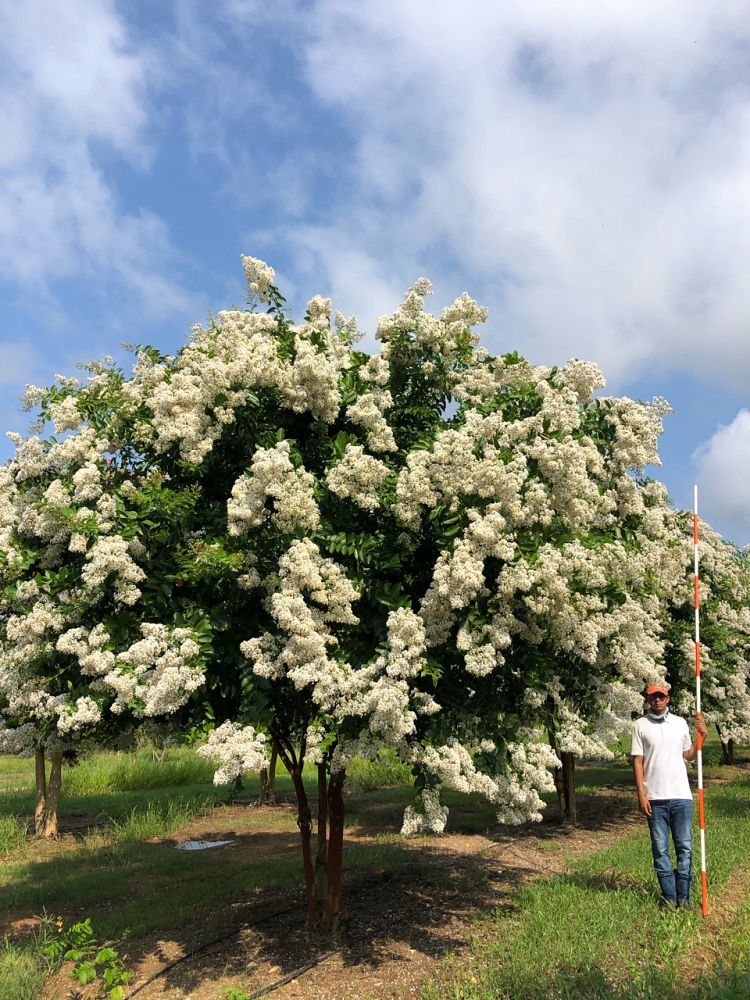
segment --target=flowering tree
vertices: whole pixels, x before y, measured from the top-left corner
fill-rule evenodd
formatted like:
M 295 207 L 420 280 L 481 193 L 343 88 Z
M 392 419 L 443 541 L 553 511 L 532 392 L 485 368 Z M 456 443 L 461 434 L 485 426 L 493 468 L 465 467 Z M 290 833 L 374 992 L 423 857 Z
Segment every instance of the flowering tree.
M 0 473 L 0 753 L 35 754 L 37 796 L 35 818 L 37 835 L 55 836 L 63 754 L 88 739 L 99 743 L 129 717 L 158 717 L 178 710 L 203 680 L 203 659 L 211 637 L 199 612 L 174 600 L 169 579 L 168 549 L 174 522 L 180 520 L 191 503 L 190 494 L 170 492 L 160 473 L 154 473 L 130 449 L 119 393 L 121 378 L 106 366 L 92 365 L 86 385 L 61 377 L 49 390 L 27 389 L 27 403 L 41 406 L 40 429 L 50 422 L 63 438 L 15 437 L 16 454 Z M 51 757 L 49 784 L 46 776 L 45 754 Z
M 705 522 L 701 522 L 699 533 L 700 573 L 700 614 L 703 712 L 716 726 L 720 737 L 725 763 L 733 763 L 735 742 L 750 743 L 750 563 L 749 556 L 724 539 Z M 695 667 L 693 586 L 693 517 L 689 512 L 674 512 L 673 530 L 677 540 L 682 572 L 676 573 L 670 590 L 665 635 L 667 640 L 665 660 L 676 710 L 687 715 L 695 712 Z
M 427 279 L 417 281 L 396 313 L 379 323 L 380 353 L 371 357 L 355 348 L 355 322 L 331 314 L 329 299 L 312 298 L 302 323 L 292 324 L 267 264 L 245 257 L 252 308 L 221 312 L 172 359 L 146 349 L 120 391 L 135 433 L 134 452 L 152 457 L 175 492 L 201 498 L 183 519 L 176 540 L 177 578 L 184 594 L 211 618 L 214 654 L 207 668 L 206 697 L 216 721 L 226 720 L 206 747 L 224 781 L 265 759 L 259 732 L 267 733 L 291 774 L 297 794 L 310 923 L 336 924 L 340 908 L 344 776 L 351 755 L 373 756 L 381 746 L 392 746 L 414 769 L 419 799 L 405 815 L 404 832 L 443 828 L 448 810 L 439 804 L 439 784 L 482 793 L 495 803 L 504 822 L 539 818 L 540 792 L 552 787 L 547 767 L 560 761 L 536 735 L 539 725 L 553 726 L 555 745 L 567 754 L 602 742 L 615 724 L 629 721 L 634 696 L 662 653 L 655 575 L 665 504 L 661 488 L 634 480 L 628 471 L 654 461 L 663 405 L 592 397 L 603 381 L 596 366 L 574 361 L 561 370 L 533 367 L 515 355 L 494 358 L 478 347 L 474 329 L 486 315 L 466 294 L 435 317 L 424 311 Z M 311 811 L 302 777 L 305 760 L 319 768 L 317 845 L 313 854 Z
M 576 755 L 603 746 L 613 729 L 628 724 L 634 699 L 662 656 L 659 578 L 666 509 L 663 488 L 630 475 L 654 460 L 664 406 L 593 395 L 604 384 L 597 366 L 574 360 L 561 369 L 532 366 L 513 353 L 495 358 L 479 347 L 475 329 L 487 315 L 465 294 L 435 317 L 424 310 L 430 282 L 420 278 L 397 311 L 379 322 L 380 354 L 356 350 L 356 323 L 332 312 L 329 300 L 316 296 L 298 325 L 289 319 L 271 267 L 245 257 L 251 308 L 220 312 L 173 357 L 142 347 L 130 378 L 110 368 L 95 373 L 92 389 L 65 389 L 77 408 L 104 393 L 110 412 L 85 412 L 107 439 L 96 465 L 116 506 L 112 526 L 91 525 L 91 537 L 74 558 L 79 581 L 102 532 L 127 564 L 108 572 L 113 616 L 103 622 L 97 605 L 87 605 L 85 624 L 72 613 L 56 628 L 54 648 L 101 711 L 149 712 L 148 685 L 160 672 L 132 638 L 135 629 L 165 629 L 145 640 L 174 637 L 175 608 L 198 608 L 211 629 L 199 656 L 180 634 L 175 696 L 154 699 L 166 712 L 184 704 L 195 720 L 208 716 L 219 724 L 201 752 L 217 762 L 220 782 L 264 765 L 269 740 L 289 770 L 296 792 L 310 924 L 334 927 L 340 916 L 345 774 L 349 760 L 391 746 L 413 769 L 418 796 L 404 816 L 403 833 L 444 829 L 448 811 L 438 799 L 441 784 L 480 793 L 496 804 L 501 822 L 538 819 L 558 753 Z M 88 668 L 88 649 L 98 643 L 104 627 L 116 672 Z M 302 771 L 306 761 L 318 772 L 317 841 Z M 132 563 L 145 577 L 127 582 L 132 605 L 118 597 L 118 579 Z M 72 403 L 43 396 L 43 407 Z

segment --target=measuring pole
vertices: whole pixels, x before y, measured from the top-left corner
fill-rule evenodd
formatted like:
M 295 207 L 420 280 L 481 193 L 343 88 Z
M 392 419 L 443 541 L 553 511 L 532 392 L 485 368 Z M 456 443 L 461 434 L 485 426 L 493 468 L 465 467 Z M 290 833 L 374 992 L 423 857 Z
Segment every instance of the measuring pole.
M 699 552 L 698 486 L 694 485 L 693 539 L 694 555 L 694 605 L 695 627 L 695 667 L 696 689 L 696 713 L 701 714 L 701 666 L 700 617 Z M 702 749 L 703 745 L 703 735 L 697 732 L 697 766 L 700 844 L 702 913 L 705 918 L 708 912 L 705 837 L 705 820 Z

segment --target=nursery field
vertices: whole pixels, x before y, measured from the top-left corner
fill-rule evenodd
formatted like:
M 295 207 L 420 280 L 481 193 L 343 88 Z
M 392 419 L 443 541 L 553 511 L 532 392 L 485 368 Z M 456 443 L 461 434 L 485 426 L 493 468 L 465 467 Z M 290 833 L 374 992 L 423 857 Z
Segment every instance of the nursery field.
M 658 905 L 645 825 L 636 809 L 629 768 L 623 763 L 579 769 L 579 826 L 560 827 L 552 804 L 543 823 L 510 828 L 497 825 L 492 808 L 478 798 L 447 792 L 443 798 L 451 811 L 446 835 L 400 837 L 401 815 L 413 796 L 403 767 L 385 757 L 373 765 L 355 761 L 348 784 L 344 884 L 348 920 L 335 941 L 305 934 L 302 872 L 291 781 L 281 769 L 274 806 L 256 806 L 257 784 L 249 777 L 235 802 L 211 784 L 212 765 L 185 748 L 129 754 L 99 753 L 65 770 L 57 841 L 29 840 L 25 828 L 33 810 L 33 764 L 29 761 L 0 757 L 0 1000 L 101 996 L 102 983 L 80 986 L 69 978 L 72 962 L 60 964 L 43 950 L 77 923 L 90 918 L 89 942 L 111 947 L 102 964 L 133 972 L 120 995 L 148 1000 L 238 1000 L 270 994 L 279 998 L 399 998 L 485 1000 L 492 998 L 737 998 L 750 996 L 750 769 L 744 764 L 707 767 L 707 810 L 711 912 L 705 921 L 698 910 L 664 913 Z

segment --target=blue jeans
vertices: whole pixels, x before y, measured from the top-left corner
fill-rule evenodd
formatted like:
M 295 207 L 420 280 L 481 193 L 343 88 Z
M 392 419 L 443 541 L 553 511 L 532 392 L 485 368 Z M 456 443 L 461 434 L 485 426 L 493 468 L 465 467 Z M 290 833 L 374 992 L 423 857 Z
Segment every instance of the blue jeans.
M 648 819 L 654 866 L 664 899 L 670 902 L 676 903 L 683 899 L 689 901 L 690 895 L 692 848 L 692 800 L 688 799 L 651 800 L 652 815 Z M 674 870 L 670 859 L 669 837 L 670 831 L 674 842 L 676 857 L 676 866 Z

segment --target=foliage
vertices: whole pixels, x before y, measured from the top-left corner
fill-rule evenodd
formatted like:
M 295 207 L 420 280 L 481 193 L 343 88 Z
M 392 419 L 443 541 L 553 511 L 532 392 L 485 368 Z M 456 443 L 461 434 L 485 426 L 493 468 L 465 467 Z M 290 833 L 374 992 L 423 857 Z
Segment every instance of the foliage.
M 279 751 L 297 791 L 309 907 L 324 889 L 313 886 L 310 810 L 302 777 L 306 761 L 318 766 L 321 822 L 315 877 L 329 884 L 328 909 L 338 913 L 345 773 L 355 755 L 369 760 L 388 747 L 412 773 L 418 797 L 405 813 L 404 833 L 444 829 L 448 811 L 439 798 L 440 785 L 483 794 L 504 823 L 538 819 L 556 755 L 541 734 L 548 729 L 559 752 L 602 755 L 639 706 L 644 679 L 664 669 L 661 601 L 683 569 L 663 486 L 642 476 L 644 466 L 658 461 L 657 440 L 667 405 L 596 395 L 605 383 L 597 366 L 574 359 L 562 368 L 534 366 L 512 353 L 494 357 L 478 346 L 477 328 L 487 313 L 465 294 L 435 317 L 424 308 L 430 282 L 418 280 L 395 313 L 379 322 L 380 354 L 356 350 L 356 323 L 332 312 L 330 300 L 314 296 L 301 322 L 293 323 L 269 265 L 244 257 L 251 307 L 219 312 L 172 357 L 140 345 L 130 376 L 108 362 L 90 366 L 86 385 L 65 379 L 28 395 L 62 438 L 21 440 L 0 481 L 4 614 L 0 616 L 0 743 L 15 751 L 46 741 L 100 740 L 107 728 L 167 715 L 209 738 L 200 752 L 217 764 L 217 779 L 230 783 L 245 769 L 264 766 L 268 741 Z
M 133 978 L 133 973 L 126 970 L 124 963 L 125 956 L 120 956 L 115 948 L 101 947 L 97 941 L 91 923 L 91 917 L 65 927 L 62 918 L 58 917 L 54 922 L 57 935 L 42 949 L 44 955 L 55 962 L 69 961 L 73 963 L 73 968 L 69 974 L 71 979 L 75 979 L 83 986 L 100 981 L 103 995 L 110 1000 L 125 1000 L 125 984 Z
M 719 535 L 706 522 L 699 522 L 699 545 L 701 672 L 702 709 L 707 719 L 717 725 L 723 742 L 747 743 L 750 739 L 750 554 L 737 548 Z M 664 631 L 666 641 L 665 662 L 676 709 L 686 714 L 695 712 L 695 660 L 693 592 L 691 571 L 693 567 L 693 517 L 685 512 L 677 512 L 674 517 L 674 531 L 679 540 L 684 570 L 677 577 L 666 608 Z

